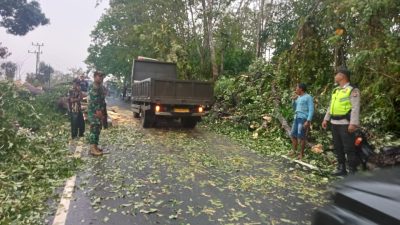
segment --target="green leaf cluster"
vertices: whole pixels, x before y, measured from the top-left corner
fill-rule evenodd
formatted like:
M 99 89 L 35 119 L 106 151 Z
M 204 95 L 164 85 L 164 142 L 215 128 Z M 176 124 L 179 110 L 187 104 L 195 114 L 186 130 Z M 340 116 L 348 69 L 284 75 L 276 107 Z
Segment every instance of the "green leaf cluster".
M 16 35 L 24 35 L 35 28 L 41 25 L 45 25 L 49 23 L 49 19 L 42 13 L 40 5 L 38 1 L 16 0 L 2 0 L 0 3 L 0 26 L 6 28 L 7 32 Z
M 69 126 L 66 122 L 66 118 L 61 112 L 56 110 L 56 100 L 65 93 L 65 87 L 60 87 L 42 95 L 33 96 L 21 87 L 17 87 L 13 83 L 1 81 L 0 86 L 0 199 L 1 204 L 0 211 L 0 224 L 43 224 L 48 206 L 46 201 L 56 196 L 54 191 L 67 177 L 71 176 L 77 165 L 77 161 L 66 157 L 69 151 L 66 145 L 69 134 Z

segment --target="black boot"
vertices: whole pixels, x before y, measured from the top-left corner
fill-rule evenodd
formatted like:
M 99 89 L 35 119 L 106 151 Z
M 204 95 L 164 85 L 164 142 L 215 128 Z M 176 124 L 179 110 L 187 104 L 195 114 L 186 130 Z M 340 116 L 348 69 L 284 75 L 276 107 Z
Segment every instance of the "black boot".
M 347 175 L 346 166 L 345 164 L 338 164 L 337 167 L 336 171 L 331 175 L 335 176 L 345 176 Z

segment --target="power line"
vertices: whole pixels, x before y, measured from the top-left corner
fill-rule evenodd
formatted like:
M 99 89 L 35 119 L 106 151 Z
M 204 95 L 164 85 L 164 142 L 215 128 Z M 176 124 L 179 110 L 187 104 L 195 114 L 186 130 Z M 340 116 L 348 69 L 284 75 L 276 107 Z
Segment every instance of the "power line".
M 42 44 L 36 43 L 37 44 L 32 43 L 32 46 L 37 47 L 37 50 L 33 51 L 28 50 L 28 53 L 35 54 L 36 54 L 36 71 L 35 73 L 37 78 L 38 74 L 40 59 L 40 54 L 44 53 L 41 51 L 41 47 L 45 46 L 44 45 L 42 42 Z

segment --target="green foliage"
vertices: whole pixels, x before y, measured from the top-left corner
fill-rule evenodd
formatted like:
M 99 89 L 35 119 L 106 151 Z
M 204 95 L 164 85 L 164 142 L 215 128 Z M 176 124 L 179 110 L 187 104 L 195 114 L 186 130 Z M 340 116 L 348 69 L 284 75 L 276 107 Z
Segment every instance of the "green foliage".
M 47 205 L 46 200 L 53 195 L 55 190 L 67 177 L 71 176 L 77 165 L 77 161 L 67 157 L 68 151 L 66 144 L 69 133 L 68 124 L 65 116 L 55 110 L 55 101 L 65 92 L 65 88 L 60 88 L 53 90 L 49 93 L 34 97 L 22 89 L 15 87 L 12 83 L 0 82 L 0 165 L 0 201 L 2 205 L 0 209 L 0 224 L 43 224 Z
M 264 114 L 273 114 L 273 107 L 271 104 L 271 97 L 267 91 L 270 87 L 269 81 L 270 77 L 261 75 L 260 73 L 254 73 L 249 75 L 244 75 L 237 77 L 222 77 L 215 83 L 215 94 L 217 101 L 215 105 L 215 114 L 211 115 L 211 119 L 217 119 L 221 116 L 227 116 L 228 119 L 237 122 L 240 127 L 247 130 L 253 123 L 257 123 L 259 126 L 262 122 L 261 119 Z
M 276 65 L 270 63 L 266 63 L 261 60 L 256 60 L 249 67 L 249 72 L 235 77 L 220 77 L 215 85 L 216 104 L 206 120 L 207 127 L 211 129 L 230 136 L 243 143 L 253 149 L 269 155 L 285 155 L 291 150 L 290 141 L 284 132 L 278 119 L 279 113 L 291 124 L 294 113 L 291 104 L 291 96 L 294 90 L 291 80 L 282 72 L 287 69 L 280 64 Z M 322 75 L 317 73 L 309 92 L 314 96 L 315 104 L 315 110 L 313 126 L 310 134 L 312 143 L 323 144 L 324 154 L 316 154 L 307 150 L 306 156 L 303 160 L 326 171 L 333 169 L 335 158 L 333 152 L 329 150 L 332 140 L 331 135 L 322 129 L 320 125 L 329 102 L 332 79 L 319 80 Z M 387 118 L 396 108 L 390 104 L 390 97 L 386 92 L 373 96 L 374 100 L 364 107 L 370 110 L 368 114 L 364 109 L 361 115 L 362 126 L 367 128 L 371 136 L 370 142 L 374 144 L 378 150 L 381 146 L 399 143 L 399 134 L 396 134 L 396 129 L 392 129 L 388 126 L 383 126 Z M 367 88 L 385 88 L 375 84 L 370 84 Z M 278 98 L 279 103 L 278 108 L 274 102 L 274 97 Z M 295 65 L 299 68 L 309 66 L 304 64 Z M 368 89 L 361 89 L 363 93 L 372 91 Z M 262 118 L 263 116 L 270 117 L 271 121 Z M 298 76 L 305 75 L 299 71 Z M 291 82 L 284 82 L 287 78 Z M 274 69 L 278 66 L 278 70 Z
M 234 10 L 227 10 L 224 14 L 221 9 L 232 5 L 232 1 L 216 1 L 213 6 L 215 11 L 210 15 L 201 1 L 185 1 L 177 0 L 171 1 L 153 0 L 144 2 L 140 0 L 132 0 L 128 1 L 114 1 L 110 4 L 110 8 L 98 23 L 92 34 L 92 44 L 89 50 L 89 55 L 86 61 L 91 66 L 124 78 L 128 80 L 131 69 L 132 59 L 141 55 L 165 61 L 176 62 L 178 66 L 179 77 L 185 79 L 211 79 L 211 66 L 210 45 L 208 41 L 208 19 L 216 20 L 211 31 L 214 35 L 216 58 L 220 73 L 233 74 L 245 71 L 254 58 L 254 31 L 251 27 L 255 22 L 253 17 L 250 22 L 243 22 L 234 14 Z M 242 11 L 246 14 L 250 15 L 255 12 L 247 6 Z M 248 32 L 243 32 L 244 28 Z
M 54 70 L 51 65 L 47 64 L 44 62 L 40 62 L 39 67 L 39 73 L 36 78 L 42 84 L 44 84 L 50 81 L 50 78 L 51 76 L 54 72 Z
M 16 71 L 17 71 L 17 64 L 14 63 L 10 61 L 9 61 L 1 64 L 1 69 L 4 70 L 5 76 L 7 79 L 12 81 L 14 79 Z M 0 71 L 0 76 L 2 75 Z
M 8 52 L 8 48 L 1 45 L 3 44 L 0 42 L 0 59 L 4 59 L 8 57 L 11 53 Z
M 339 16 L 335 15 L 329 15 L 333 18 L 345 28 L 348 36 L 351 37 L 347 41 L 347 51 L 349 55 L 349 66 L 353 71 L 352 82 L 358 84 L 362 92 L 363 112 L 372 118 L 364 120 L 365 124 L 384 130 L 390 130 L 400 133 L 400 119 L 399 108 L 400 102 L 398 97 L 400 93 L 400 66 L 399 62 L 400 54 L 400 16 L 398 12 L 400 11 L 400 2 L 395 0 L 381 1 L 371 1 L 367 2 L 359 0 L 349 0 L 338 3 L 327 5 L 330 10 L 334 8 Z
M 376 1 L 352 0 L 339 1 L 327 0 L 322 1 L 308 0 L 302 1 L 292 0 L 275 2 L 273 6 L 267 5 L 261 8 L 260 1 L 215 1 L 208 7 L 208 1 L 169 1 L 153 0 L 145 2 L 141 0 L 119 0 L 111 2 L 109 9 L 99 22 L 92 34 L 93 43 L 89 50 L 90 54 L 87 61 L 92 66 L 129 80 L 132 59 L 140 55 L 178 63 L 179 77 L 186 79 L 211 79 L 211 66 L 209 32 L 210 27 L 215 45 L 215 54 L 220 73 L 224 76 L 219 79 L 216 88 L 217 97 L 221 107 L 229 111 L 234 107 L 238 107 L 235 113 L 244 113 L 240 117 L 247 118 L 247 123 L 265 113 L 273 114 L 272 100 L 269 87 L 272 83 L 276 88 L 278 96 L 282 96 L 280 113 L 289 119 L 292 115 L 289 97 L 297 83 L 302 82 L 308 84 L 310 94 L 315 97 L 316 113 L 315 120 L 320 121 L 325 113 L 333 86 L 333 78 L 335 67 L 344 64 L 352 71 L 351 81 L 361 89 L 363 125 L 375 128 L 383 132 L 387 131 L 400 132 L 400 85 L 400 34 L 400 2 L 395 0 Z M 259 43 L 264 46 L 261 52 L 265 54 L 268 49 L 273 51 L 270 62 L 265 63 L 263 59 L 256 60 L 256 48 Z M 260 27 L 259 33 L 255 27 Z M 245 70 L 250 72 L 244 75 Z
M 37 1 L 33 1 L 27 2 L 27 0 L 2 0 L 0 3 L 0 26 L 6 28 L 9 33 L 16 35 L 24 35 L 36 27 L 41 25 L 45 25 L 49 23 L 49 21 L 41 11 L 40 5 Z

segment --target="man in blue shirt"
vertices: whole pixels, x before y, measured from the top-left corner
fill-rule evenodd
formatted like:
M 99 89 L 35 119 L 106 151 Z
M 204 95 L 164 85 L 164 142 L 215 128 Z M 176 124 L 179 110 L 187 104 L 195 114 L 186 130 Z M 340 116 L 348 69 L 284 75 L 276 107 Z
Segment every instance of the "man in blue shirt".
M 301 151 L 298 158 L 300 161 L 304 155 L 305 144 L 306 136 L 306 132 L 310 126 L 314 111 L 313 97 L 306 93 L 307 88 L 304 83 L 301 83 L 296 86 L 295 94 L 292 98 L 293 102 L 293 108 L 295 111 L 295 115 L 291 133 L 292 145 L 294 153 L 297 153 L 298 140 L 300 140 L 301 147 Z

